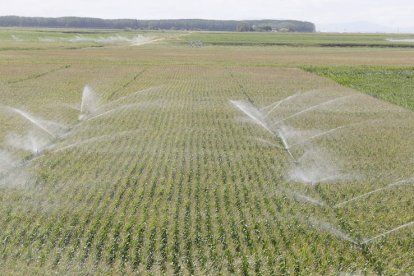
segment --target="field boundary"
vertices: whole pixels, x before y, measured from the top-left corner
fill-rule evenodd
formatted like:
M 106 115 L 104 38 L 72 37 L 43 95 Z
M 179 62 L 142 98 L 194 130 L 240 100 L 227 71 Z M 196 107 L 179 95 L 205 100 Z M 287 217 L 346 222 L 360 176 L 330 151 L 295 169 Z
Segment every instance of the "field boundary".
M 60 67 L 59 67 L 45 72 L 33 75 L 31 75 L 27 77 L 15 80 L 8 81 L 7 83 L 10 84 L 14 84 L 30 80 L 39 78 L 49 74 L 52 73 L 62 70 L 67 69 L 71 67 L 71 65 L 65 65 Z

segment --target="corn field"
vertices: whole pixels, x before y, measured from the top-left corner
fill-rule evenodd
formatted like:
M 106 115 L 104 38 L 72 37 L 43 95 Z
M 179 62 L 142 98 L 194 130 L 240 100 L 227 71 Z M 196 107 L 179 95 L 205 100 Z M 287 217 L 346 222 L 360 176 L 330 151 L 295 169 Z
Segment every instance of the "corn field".
M 12 50 L 0 53 L 0 226 L 0 265 L 3 274 L 243 274 L 274 275 L 301 274 L 410 274 L 414 272 L 413 248 L 414 194 L 414 139 L 414 115 L 411 111 L 374 98 L 292 66 L 254 66 L 244 57 L 229 56 L 227 60 L 206 62 L 211 49 L 192 49 L 163 43 L 138 47 L 114 47 L 70 49 Z M 90 89 L 96 98 L 82 99 L 83 89 Z

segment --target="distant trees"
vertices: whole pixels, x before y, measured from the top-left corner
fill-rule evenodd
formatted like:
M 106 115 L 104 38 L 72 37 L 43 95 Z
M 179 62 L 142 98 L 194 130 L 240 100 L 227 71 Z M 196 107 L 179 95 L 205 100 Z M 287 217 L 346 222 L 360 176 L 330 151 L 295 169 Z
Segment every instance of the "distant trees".
M 236 30 L 239 32 L 250 32 L 255 30 L 251 27 L 251 26 L 246 23 L 242 22 L 244 23 L 240 23 L 237 27 Z
M 118 19 L 112 20 L 95 18 L 73 17 L 49 18 L 35 17 L 0 16 L 0 27 L 36 27 L 59 28 L 84 28 L 107 29 L 131 29 L 154 30 L 193 30 L 216 31 L 239 31 L 243 32 L 250 31 L 278 31 L 283 29 L 294 32 L 315 32 L 315 26 L 313 23 L 300 21 L 288 20 L 250 20 L 244 21 L 222 20 L 183 19 L 179 20 L 147 20 L 125 19 Z
M 273 31 L 273 28 L 271 26 L 267 25 L 263 26 L 255 26 L 253 27 L 255 31 L 262 32 L 268 32 Z

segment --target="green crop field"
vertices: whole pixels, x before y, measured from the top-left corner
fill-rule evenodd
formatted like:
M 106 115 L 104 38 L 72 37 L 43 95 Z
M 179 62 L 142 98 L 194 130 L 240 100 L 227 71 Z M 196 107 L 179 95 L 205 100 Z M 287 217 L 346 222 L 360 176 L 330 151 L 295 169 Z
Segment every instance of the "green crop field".
M 316 35 L 312 33 L 234 33 L 218 32 L 214 33 L 210 32 L 196 32 L 185 37 L 184 42 L 197 41 L 201 41 L 208 45 L 218 45 L 227 46 L 231 45 L 271 46 L 281 45 L 290 46 L 310 46 L 333 47 L 401 47 L 414 48 L 414 35 L 410 34 L 327 34 L 321 33 Z
M 413 85 L 414 44 L 406 42 L 400 47 L 321 47 L 337 44 L 338 39 L 363 44 L 382 36 L 318 34 L 251 34 L 158 32 L 1 29 L 0 37 L 0 274 L 35 275 L 65 274 L 76 275 L 103 274 L 183 274 L 306 275 L 369 274 L 390 275 L 414 273 L 414 140 Z M 263 42 L 282 39 L 295 42 L 290 46 L 267 45 Z M 314 42 L 299 48 L 298 37 Z M 215 40 L 232 40 L 240 43 L 211 43 Z M 389 36 L 403 39 L 408 36 Z
M 306 67 L 305 70 L 316 73 L 324 77 L 328 77 L 345 86 L 348 86 L 384 100 L 404 107 L 409 109 L 414 110 L 414 67 L 366 67 L 368 66 L 352 67 L 347 67 Z

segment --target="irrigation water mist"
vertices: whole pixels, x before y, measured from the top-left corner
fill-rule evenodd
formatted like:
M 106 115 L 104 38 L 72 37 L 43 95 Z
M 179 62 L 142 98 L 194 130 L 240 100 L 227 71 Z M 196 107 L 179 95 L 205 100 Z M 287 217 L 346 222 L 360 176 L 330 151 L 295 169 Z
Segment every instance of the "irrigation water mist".
M 15 35 L 11 35 L 12 39 L 15 41 L 20 42 L 24 41 L 24 39 L 20 37 Z
M 290 195 L 296 199 L 297 200 L 303 202 L 308 203 L 319 206 L 326 206 L 326 204 L 314 198 L 312 198 L 301 193 L 297 191 L 293 191 L 288 189 L 285 189 L 286 193 Z
M 302 145 L 308 142 L 321 137 L 331 134 L 343 129 L 354 127 L 356 126 L 374 122 L 378 122 L 382 120 L 366 120 L 366 121 L 355 123 L 344 125 L 327 130 L 312 136 L 303 140 L 298 143 L 293 144 L 290 146 L 291 148 L 297 146 Z
M 265 116 L 255 107 L 251 104 L 242 101 L 238 101 L 232 100 L 230 102 L 245 114 L 257 124 L 261 126 L 266 130 L 272 134 L 276 134 L 271 130 L 271 128 L 268 123 Z
M 36 118 L 28 113 L 16 108 L 8 107 L 2 107 L 9 111 L 15 113 L 22 117 L 31 123 L 39 131 L 29 131 L 26 136 L 21 136 L 14 134 L 9 134 L 7 137 L 7 143 L 13 147 L 29 151 L 32 153 L 37 153 L 57 135 L 54 131 L 57 127 L 61 127 L 61 125 L 51 122 Z M 0 187 L 17 188 L 27 187 L 27 184 L 34 179 L 29 172 L 24 168 L 28 160 L 18 160 L 9 153 L 5 151 L 0 151 Z
M 320 149 L 314 148 L 309 148 L 311 149 L 306 149 L 305 153 L 293 164 L 287 176 L 288 180 L 313 185 L 329 181 L 337 181 L 346 177 L 340 172 L 340 171 L 335 164 L 337 163 L 325 152 Z
M 400 39 L 390 38 L 385 39 L 390 42 L 401 42 L 414 43 L 414 39 L 410 38 L 402 38 Z
M 404 224 L 390 230 L 373 237 L 368 239 L 366 239 L 361 243 L 363 244 L 367 244 L 372 242 L 376 240 L 387 236 L 393 233 L 402 229 L 407 228 L 413 226 L 414 226 L 414 221 L 411 221 L 411 222 Z
M 262 127 L 274 136 L 279 137 L 281 140 L 284 148 L 291 158 L 295 161 L 296 161 L 293 155 L 290 150 L 285 136 L 282 134 L 278 128 L 276 132 L 272 130 L 268 121 L 263 113 L 251 104 L 241 101 L 237 101 L 231 100 L 230 102 L 256 123 Z
M 337 98 L 324 102 L 318 104 L 307 108 L 295 113 L 280 120 L 274 123 L 276 125 L 281 123 L 292 118 L 299 116 L 306 113 L 314 110 L 323 106 L 325 106 L 336 102 L 340 100 L 343 100 L 353 96 L 345 96 Z
M 7 171 L 2 173 L 0 171 L 0 187 L 13 188 L 25 188 L 29 187 L 29 183 L 34 180 L 33 176 L 26 170 L 23 168 L 18 167 L 16 168 L 12 168 Z
M 9 144 L 13 147 L 30 151 L 33 155 L 28 158 L 17 163 L 11 161 L 11 155 L 1 151 L 0 154 L 0 186 L 10 186 L 17 187 L 19 182 L 21 186 L 26 184 L 31 178 L 26 169 L 27 165 L 40 158 L 46 153 L 51 151 L 56 152 L 75 147 L 84 144 L 97 142 L 101 140 L 114 138 L 115 139 L 121 136 L 140 132 L 136 130 L 121 132 L 119 133 L 94 137 L 56 149 L 57 143 L 62 141 L 69 135 L 66 128 L 66 134 L 62 134 L 64 129 L 63 125 L 37 118 L 30 114 L 22 110 L 16 108 L 5 106 L 1 107 L 7 111 L 12 112 L 21 116 L 42 132 L 34 131 L 30 131 L 24 136 L 13 134 L 8 135 L 7 139 Z M 66 107 L 77 110 L 81 113 L 79 117 L 81 120 L 95 113 L 98 109 L 99 102 L 97 96 L 89 86 L 85 86 L 82 95 L 82 100 L 79 108 L 72 105 Z M 114 112 L 118 110 L 143 105 L 142 104 L 125 105 L 107 111 Z M 120 98 L 110 103 L 114 103 L 141 92 L 152 90 L 153 88 L 148 88 Z M 48 137 L 43 137 L 45 133 Z M 83 124 L 80 121 L 78 125 Z
M 0 150 L 0 187 L 13 188 L 26 188 L 28 183 L 34 179 L 26 169 L 20 165 L 18 159 L 16 158 L 10 153 L 6 151 Z
M 69 109 L 79 112 L 81 111 L 80 106 L 81 105 L 75 104 L 55 104 L 52 106 L 57 106 L 64 107 L 68 109 Z
M 57 42 L 83 43 L 89 43 L 112 44 L 123 44 L 138 45 L 142 45 L 148 43 L 154 42 L 156 40 L 152 37 L 146 37 L 142 35 L 132 36 L 134 37 L 117 35 L 115 36 L 102 36 L 98 37 L 78 35 L 73 37 L 38 37 L 38 41 L 50 43 Z M 19 40 L 14 39 L 17 41 Z
M 2 173 L 10 169 L 14 166 L 15 162 L 15 161 L 14 157 L 10 153 L 6 151 L 0 150 L 0 173 Z
M 267 112 L 266 117 L 268 116 L 281 105 L 285 102 L 286 102 L 299 96 L 302 93 L 299 93 L 292 95 L 285 98 L 280 101 L 277 102 L 271 105 L 270 107 L 273 107 L 270 109 L 271 110 Z M 269 106 L 264 108 L 261 110 L 266 110 Z
M 162 88 L 162 86 L 153 86 L 155 87 L 150 87 L 145 89 L 139 90 L 127 95 L 123 96 L 111 101 L 108 103 L 99 107 L 98 109 L 104 109 L 109 106 L 111 106 L 119 102 L 134 96 L 139 95 L 139 94 L 158 90 Z
M 287 141 L 289 141 L 288 145 L 289 149 L 293 147 L 295 143 L 291 143 L 292 139 L 297 145 L 299 142 L 296 141 L 302 141 L 305 137 L 309 136 L 309 133 L 314 136 L 315 131 L 311 130 L 298 130 L 284 124 L 281 124 L 278 128 L 279 132 L 284 136 Z
M 308 142 L 318 138 L 322 137 L 340 130 L 345 128 L 350 126 L 348 125 L 343 125 L 345 126 L 340 126 L 323 132 L 312 136 L 301 141 L 297 143 L 290 145 L 290 148 L 296 147 L 297 146 L 302 145 Z
M 85 117 L 90 115 L 94 113 L 97 109 L 98 104 L 98 99 L 95 93 L 89 86 L 85 86 L 83 90 L 81 103 L 79 119 L 80 120 L 84 119 Z
M 94 43 L 113 44 L 122 44 L 127 43 L 133 45 L 141 45 L 153 41 L 153 38 L 140 35 L 132 37 L 123 36 L 117 35 L 118 36 L 100 37 L 92 37 L 80 36 L 78 35 L 73 38 L 67 39 L 67 41 L 75 43 L 86 43 L 90 42 Z
M 297 161 L 293 155 L 290 149 L 290 147 L 288 143 L 287 139 L 283 133 L 284 132 L 281 132 L 278 128 L 277 133 L 281 140 L 285 149 L 289 155 L 294 161 L 296 163 Z
M 279 148 L 283 148 L 280 145 L 273 143 L 265 139 L 259 138 L 255 138 L 255 140 L 261 143 L 269 146 Z
M 16 148 L 29 151 L 33 153 L 33 154 L 37 154 L 43 150 L 47 145 L 51 143 L 51 140 L 44 137 L 32 131 L 29 131 L 26 136 L 21 136 L 16 134 L 12 134 L 7 137 L 7 140 L 8 144 L 15 148 Z
M 306 221 L 311 225 L 311 226 L 315 228 L 326 232 L 332 235 L 345 241 L 346 241 L 350 242 L 354 244 L 358 244 L 359 243 L 342 230 L 338 228 L 327 222 L 318 220 L 318 219 L 311 217 Z
M 388 185 L 382 188 L 377 189 L 363 194 L 355 197 L 343 202 L 338 204 L 333 207 L 335 208 L 340 208 L 345 206 L 346 205 L 351 203 L 362 199 L 368 197 L 373 194 L 389 189 L 409 184 L 413 184 L 414 182 L 414 177 L 410 178 L 395 182 Z
M 18 167 L 23 167 L 27 164 L 37 159 L 43 150 L 53 148 L 54 144 L 66 137 L 62 135 L 64 127 L 57 123 L 40 119 L 18 108 L 3 106 L 2 108 L 9 112 L 17 114 L 29 122 L 35 127 L 41 131 L 41 132 L 30 130 L 26 135 L 9 134 L 7 137 L 7 143 L 12 147 L 29 151 L 35 155 L 21 163 Z M 91 114 L 96 111 L 98 104 L 98 100 L 94 92 L 89 86 L 85 86 L 82 95 L 82 99 L 80 107 L 80 111 L 81 113 L 79 117 L 82 118 L 88 114 Z M 77 109 L 76 107 L 69 106 L 72 108 Z
M 6 109 L 19 115 L 28 121 L 34 126 L 38 128 L 53 138 L 57 138 L 57 133 L 59 129 L 63 129 L 63 126 L 59 124 L 52 122 L 40 119 L 39 119 L 24 111 L 16 108 L 5 106 Z
M 101 113 L 97 113 L 96 115 L 93 115 L 85 119 L 85 121 L 93 120 L 101 117 L 109 115 L 114 113 L 121 112 L 128 109 L 138 108 L 143 106 L 143 103 L 138 103 L 136 104 L 127 104 L 123 105 L 113 108 Z
M 131 104 L 125 104 L 121 106 L 113 107 L 112 106 L 117 103 L 132 96 L 142 93 L 150 91 L 161 88 L 163 86 L 157 86 L 143 89 L 109 102 L 103 105 L 100 104 L 101 101 L 94 91 L 88 86 L 86 85 L 83 90 L 81 102 L 79 109 L 72 105 L 66 107 L 80 111 L 79 118 L 79 122 L 68 130 L 63 134 L 59 136 L 60 140 L 65 139 L 72 135 L 77 128 L 81 126 L 84 122 L 108 115 L 114 112 L 121 111 L 125 109 L 131 108 L 135 108 L 143 105 L 143 103 Z M 113 108 L 106 109 L 111 106 Z
M 103 105 L 100 104 L 100 100 L 96 94 L 89 86 L 85 86 L 82 95 L 81 106 L 80 111 L 79 120 L 87 120 L 101 116 L 105 113 L 111 112 L 116 109 L 120 111 L 121 107 L 113 107 L 108 110 L 107 108 L 112 106 L 122 101 L 138 94 L 147 92 L 155 90 L 161 88 L 161 86 L 152 87 L 140 90 L 125 96 L 119 98 Z M 126 104 L 122 106 L 128 106 L 137 105 L 139 104 Z
M 337 162 L 330 157 L 329 154 L 315 147 L 306 147 L 302 156 L 298 160 L 294 157 L 291 151 L 292 146 L 296 146 L 300 144 L 298 143 L 291 145 L 288 139 L 294 134 L 298 136 L 297 132 L 284 125 L 284 121 L 289 119 L 306 113 L 326 105 L 327 105 L 352 96 L 346 96 L 338 98 L 332 99 L 304 109 L 277 122 L 275 131 L 271 126 L 270 122 L 263 113 L 251 104 L 241 101 L 229 101 L 256 123 L 275 136 L 279 137 L 285 150 L 294 161 L 290 170 L 287 175 L 288 180 L 313 185 L 329 181 L 337 181 L 345 178 L 345 175 L 341 172 L 337 166 Z M 282 103 L 301 95 L 295 94 L 264 108 L 267 109 L 271 108 L 271 111 L 275 110 Z M 347 126 L 341 126 L 321 134 L 314 135 L 312 139 L 338 130 Z

